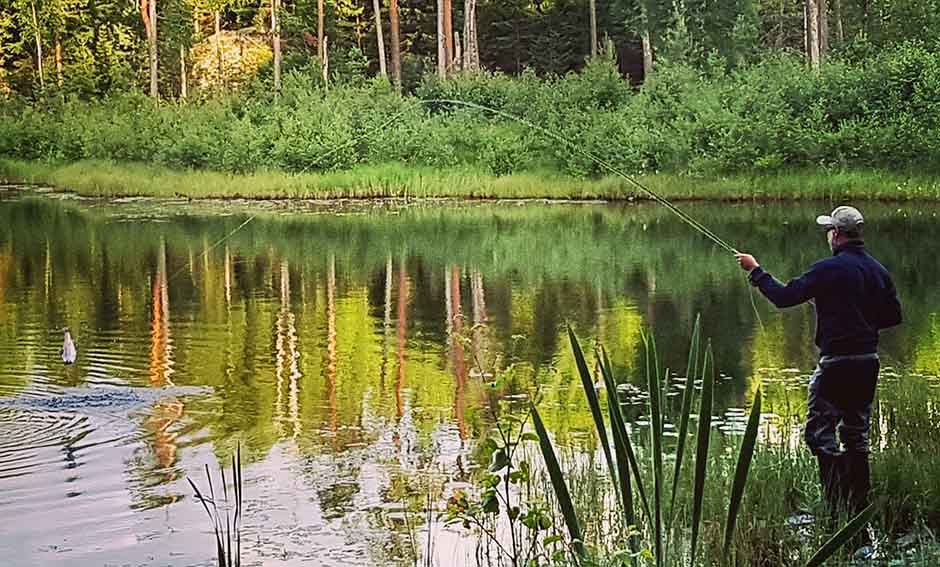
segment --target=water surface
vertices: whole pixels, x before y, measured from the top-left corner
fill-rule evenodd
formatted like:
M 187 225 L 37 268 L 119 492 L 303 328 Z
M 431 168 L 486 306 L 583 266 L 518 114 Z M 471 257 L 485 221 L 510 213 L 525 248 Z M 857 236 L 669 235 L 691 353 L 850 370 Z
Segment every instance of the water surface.
M 505 404 L 539 390 L 546 420 L 560 444 L 590 444 L 591 418 L 575 374 L 564 325 L 570 322 L 590 353 L 598 343 L 609 350 L 618 377 L 636 386 L 623 398 L 631 420 L 643 424 L 641 328 L 653 328 L 664 365 L 684 372 L 688 337 L 697 314 L 713 347 L 720 372 L 717 425 L 729 433 L 738 430 L 757 384 L 765 384 L 766 412 L 799 416 L 805 406 L 805 380 L 814 363 L 812 310 L 806 306 L 777 313 L 747 285 L 732 258 L 655 205 L 501 203 L 263 203 L 80 199 L 66 194 L 0 189 L 0 517 L 0 555 L 17 565 L 211 565 L 213 550 L 210 527 L 185 478 L 205 484 L 204 465 L 229 460 L 237 441 L 244 450 L 246 564 L 370 565 L 392 563 L 410 550 L 408 499 L 430 490 L 439 503 L 471 478 L 475 445 Z M 940 373 L 940 263 L 920 243 L 931 243 L 940 210 L 927 205 L 865 205 L 870 250 L 895 274 L 907 322 L 883 335 L 884 394 L 902 378 L 932 380 Z M 787 279 L 827 253 L 825 239 L 812 220 L 830 204 L 755 204 L 683 205 L 721 237 L 754 254 L 773 274 Z M 455 564 L 472 552 L 472 544 L 437 526 L 440 564 Z M 63 366 L 59 354 L 64 326 L 70 327 L 79 350 L 76 364 Z M 501 375 L 508 376 L 495 391 L 485 385 Z

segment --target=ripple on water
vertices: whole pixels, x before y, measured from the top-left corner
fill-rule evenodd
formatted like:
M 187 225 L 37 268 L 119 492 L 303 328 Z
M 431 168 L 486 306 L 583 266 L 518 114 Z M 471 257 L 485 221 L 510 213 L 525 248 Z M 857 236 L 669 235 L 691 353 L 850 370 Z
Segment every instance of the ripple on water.
M 61 451 L 46 451 L 43 449 L 66 447 L 75 443 L 91 432 L 92 428 L 88 417 L 66 412 L 21 410 L 12 408 L 0 408 L 0 480 L 28 474 L 34 470 L 50 464 L 48 460 L 61 460 Z

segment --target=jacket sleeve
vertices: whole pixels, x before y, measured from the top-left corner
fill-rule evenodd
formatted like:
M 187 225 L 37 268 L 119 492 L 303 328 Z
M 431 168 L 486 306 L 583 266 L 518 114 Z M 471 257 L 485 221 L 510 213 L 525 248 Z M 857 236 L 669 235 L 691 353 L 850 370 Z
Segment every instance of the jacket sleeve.
M 752 271 L 749 276 L 750 282 L 760 290 L 762 294 L 766 297 L 778 308 L 784 308 L 798 305 L 816 297 L 823 277 L 823 270 L 816 264 L 805 273 L 784 284 L 777 280 L 759 266 Z
M 883 329 L 895 326 L 902 322 L 902 313 L 901 306 L 893 281 L 888 277 L 885 283 L 885 295 L 883 300 L 878 307 L 876 324 L 879 329 Z

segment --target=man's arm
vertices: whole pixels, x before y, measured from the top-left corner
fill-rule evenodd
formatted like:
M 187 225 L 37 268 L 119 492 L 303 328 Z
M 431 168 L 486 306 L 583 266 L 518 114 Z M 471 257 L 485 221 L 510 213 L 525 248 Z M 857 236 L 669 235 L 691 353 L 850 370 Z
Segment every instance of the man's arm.
M 897 295 L 896 289 L 890 277 L 886 281 L 885 291 L 886 291 L 885 300 L 879 307 L 877 315 L 878 319 L 876 323 L 879 329 L 883 329 L 895 326 L 902 322 L 902 316 L 901 305 Z
M 805 302 L 815 297 L 820 277 L 818 270 L 812 269 L 800 276 L 791 280 L 785 284 L 781 283 L 758 265 L 749 275 L 750 280 L 777 308 L 784 308 L 794 306 Z
M 811 269 L 802 275 L 784 284 L 774 278 L 760 266 L 752 256 L 747 254 L 737 254 L 736 256 L 743 269 L 749 271 L 749 281 L 755 286 L 778 308 L 785 308 L 800 304 L 814 298 L 817 294 L 820 282 L 822 278 L 821 270 L 818 264 L 814 265 Z

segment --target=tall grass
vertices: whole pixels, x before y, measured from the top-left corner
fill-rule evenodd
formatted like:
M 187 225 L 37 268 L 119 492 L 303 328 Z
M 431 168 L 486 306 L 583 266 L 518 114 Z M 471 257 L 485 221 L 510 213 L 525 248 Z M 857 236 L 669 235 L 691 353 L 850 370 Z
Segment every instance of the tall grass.
M 208 495 L 200 490 L 194 481 L 187 476 L 187 480 L 193 489 L 195 497 L 203 506 L 212 523 L 215 542 L 217 563 L 218 567 L 241 567 L 241 533 L 243 509 L 243 478 L 241 468 L 241 451 L 239 445 L 232 457 L 232 480 L 231 485 L 232 499 L 229 498 L 229 484 L 226 479 L 224 468 L 220 465 L 219 472 L 221 479 L 221 498 L 217 498 L 208 464 L 204 467 L 208 486 Z
M 633 468 L 638 485 L 642 476 L 652 476 L 654 491 L 646 523 L 639 532 L 646 543 L 644 551 L 638 553 L 635 541 L 618 542 L 614 548 L 629 548 L 634 558 L 644 553 L 658 567 L 669 565 L 699 565 L 697 554 L 699 528 L 707 500 L 722 499 L 724 477 L 706 485 L 706 473 L 710 467 L 721 466 L 721 458 L 716 463 L 709 450 L 709 440 L 712 436 L 710 421 L 715 371 L 711 349 L 707 348 L 701 362 L 692 359 L 700 355 L 698 328 L 693 332 L 688 365 L 689 370 L 701 368 L 702 396 L 698 418 L 700 424 L 691 503 L 680 502 L 686 511 L 689 504 L 692 510 L 689 524 L 683 514 L 676 514 L 675 493 L 669 506 L 670 516 L 666 515 L 666 504 L 663 498 L 663 421 L 660 390 L 663 377 L 669 375 L 658 368 L 654 341 L 650 338 L 645 341 L 647 358 L 650 462 L 646 470 L 627 454 L 630 436 L 624 427 L 615 400 L 617 395 L 616 384 L 604 352 L 598 352 L 600 373 L 607 390 L 609 414 L 616 458 L 605 458 L 614 488 L 622 497 L 614 500 L 622 507 L 630 506 L 630 510 L 622 510 L 616 515 L 628 522 L 635 518 L 629 468 Z M 736 530 L 756 448 L 761 415 L 761 392 L 758 387 L 737 455 L 726 502 L 723 543 L 719 546 L 712 544 L 712 549 L 720 549 L 716 562 L 727 565 L 745 564 L 751 553 L 736 554 Z M 551 482 L 573 545 L 583 552 L 581 526 L 563 470 L 543 426 L 536 406 L 532 405 L 531 410 Z M 876 511 L 874 505 L 865 510 L 811 554 L 808 565 L 817 566 L 825 562 L 870 522 Z M 597 399 L 593 380 L 574 333 L 568 331 L 584 391 L 593 409 Z M 599 414 L 595 420 L 602 447 L 607 443 L 607 424 Z M 680 422 L 689 420 L 692 404 L 684 402 Z M 681 459 L 677 453 L 672 478 L 680 478 Z M 682 541 L 688 542 L 688 552 L 675 545 Z M 672 545 L 665 545 L 666 534 L 670 534 Z M 636 533 L 629 527 L 619 533 Z M 796 549 L 798 555 L 806 554 L 805 550 Z M 648 501 L 645 496 L 640 496 L 645 505 Z M 704 565 L 710 561 L 703 557 Z
M 553 199 L 642 201 L 649 198 L 621 178 L 612 176 L 584 179 L 545 169 L 496 174 L 474 165 L 438 167 L 389 162 L 335 171 L 294 173 L 272 169 L 239 173 L 187 168 L 177 168 L 145 163 L 94 159 L 71 161 L 27 161 L 20 159 L 0 158 L 0 182 L 28 183 L 53 186 L 88 196 L 107 197 L 145 196 L 152 197 L 288 199 L 451 198 L 490 199 Z M 688 175 L 661 172 L 634 175 L 636 179 L 663 197 L 672 200 L 768 201 L 810 199 L 833 201 L 855 199 L 938 201 L 940 197 L 940 178 L 927 173 L 893 172 L 882 170 L 828 171 L 790 170 L 785 173 L 762 174 Z

